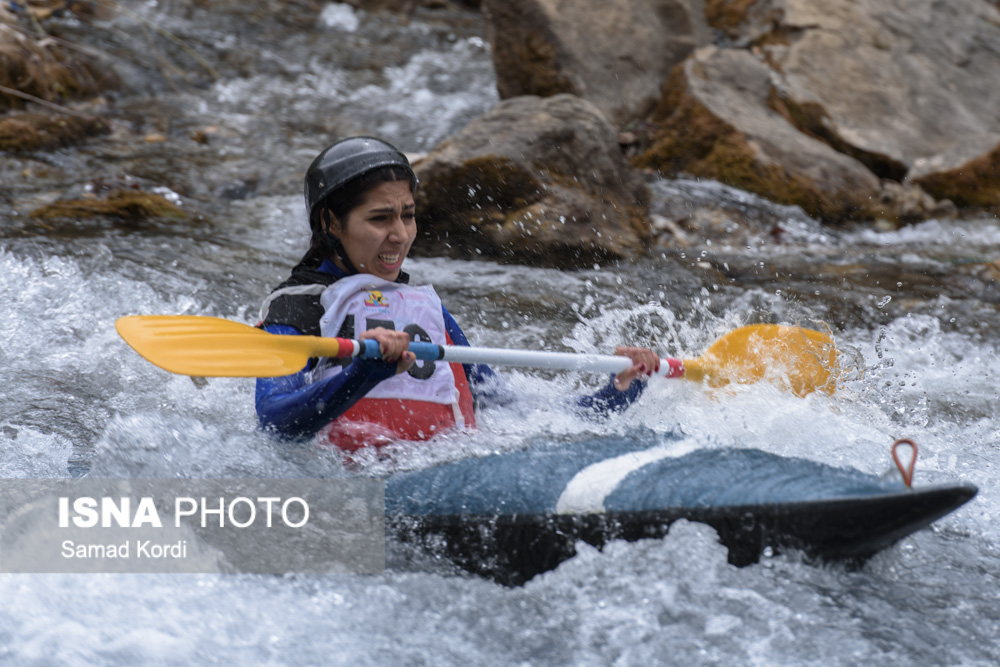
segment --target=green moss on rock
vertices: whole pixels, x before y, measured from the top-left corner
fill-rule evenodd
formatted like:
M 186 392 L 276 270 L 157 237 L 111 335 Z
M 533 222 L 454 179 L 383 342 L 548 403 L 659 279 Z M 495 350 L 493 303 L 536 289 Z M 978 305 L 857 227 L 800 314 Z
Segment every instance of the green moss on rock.
M 705 7 L 705 14 L 708 24 L 713 28 L 724 32 L 731 37 L 738 36 L 738 27 L 746 22 L 748 13 L 751 7 L 756 4 L 757 0 L 706 0 Z
M 949 199 L 960 207 L 1000 208 L 1000 144 L 991 151 L 957 168 L 934 173 L 915 179 L 916 183 L 932 196 L 938 199 Z
M 523 90 L 503 96 L 510 97 L 516 94 L 528 94 L 548 97 L 564 93 L 576 94 L 576 90 L 569 78 L 561 73 L 557 63 L 557 49 L 552 43 L 536 32 L 530 32 L 526 41 L 511 46 L 513 61 L 519 64 L 519 72 Z
M 503 215 L 538 201 L 542 196 L 542 185 L 533 175 L 508 158 L 500 156 L 480 156 L 468 160 L 457 167 L 445 167 L 420 173 L 425 186 L 418 193 L 420 216 L 434 222 L 433 226 L 476 225 L 483 219 L 483 210 L 497 210 Z
M 112 190 L 104 199 L 82 199 L 58 201 L 39 208 L 31 212 L 31 217 L 37 219 L 109 217 L 132 222 L 155 217 L 178 218 L 186 217 L 184 211 L 160 195 L 129 189 Z
M 674 176 L 683 172 L 698 177 L 707 178 L 756 193 L 778 203 L 799 206 L 809 214 L 830 221 L 853 217 L 867 218 L 873 215 L 867 202 L 847 195 L 832 197 L 819 189 L 809 179 L 763 159 L 745 135 L 713 114 L 696 101 L 687 96 L 667 121 L 662 124 L 651 149 L 633 160 L 637 167 L 656 169 L 667 175 Z
M 89 137 L 110 132 L 109 124 L 98 118 L 67 115 L 53 115 L 38 113 L 27 113 L 0 119 L 0 150 L 11 152 L 25 152 L 39 150 L 48 150 L 77 144 Z

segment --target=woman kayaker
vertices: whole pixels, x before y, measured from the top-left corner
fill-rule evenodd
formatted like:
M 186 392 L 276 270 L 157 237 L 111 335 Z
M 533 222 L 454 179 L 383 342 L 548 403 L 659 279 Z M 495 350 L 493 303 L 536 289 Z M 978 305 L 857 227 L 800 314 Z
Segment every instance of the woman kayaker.
M 337 142 L 318 154 L 305 176 L 305 201 L 312 234 L 310 247 L 289 277 L 271 293 L 262 306 L 261 325 L 269 333 L 289 335 L 317 335 L 378 340 L 383 360 L 314 359 L 296 375 L 257 379 L 256 404 L 260 425 L 289 438 L 310 437 L 324 429 L 331 443 L 346 450 L 400 440 L 424 440 L 455 426 L 475 427 L 475 407 L 504 399 L 502 388 L 491 368 L 484 365 L 431 362 L 417 363 L 408 348 L 410 340 L 468 346 L 467 338 L 430 286 L 411 286 L 401 267 L 417 234 L 414 200 L 417 179 L 405 155 L 386 142 L 371 137 L 354 137 Z M 579 399 L 578 404 L 598 413 L 623 410 L 641 394 L 644 384 L 632 380 L 655 371 L 660 359 L 648 348 L 619 347 L 615 353 L 632 359 L 632 368 L 618 374 L 599 393 Z

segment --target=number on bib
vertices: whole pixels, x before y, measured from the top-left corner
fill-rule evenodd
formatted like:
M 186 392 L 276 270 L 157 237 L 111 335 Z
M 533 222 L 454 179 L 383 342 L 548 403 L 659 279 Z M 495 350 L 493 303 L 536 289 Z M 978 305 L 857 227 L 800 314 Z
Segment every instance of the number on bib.
M 406 372 L 415 379 L 425 380 L 431 377 L 435 371 L 436 365 L 433 361 L 418 361 Z M 408 334 L 411 342 L 418 341 L 431 342 L 431 337 L 424 329 L 415 323 L 411 323 L 402 330 Z M 380 327 L 389 330 L 396 330 L 395 322 L 388 320 L 366 318 L 366 331 Z M 346 337 L 354 338 L 353 325 L 352 330 Z

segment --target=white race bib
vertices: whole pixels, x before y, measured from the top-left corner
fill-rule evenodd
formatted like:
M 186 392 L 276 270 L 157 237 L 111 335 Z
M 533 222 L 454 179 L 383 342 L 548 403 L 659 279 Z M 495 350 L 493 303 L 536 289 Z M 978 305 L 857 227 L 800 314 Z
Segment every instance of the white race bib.
M 345 322 L 353 322 L 353 332 L 348 334 L 356 338 L 362 332 L 379 327 L 408 332 L 411 340 L 447 344 L 441 301 L 431 286 L 412 286 L 390 282 L 368 274 L 356 274 L 339 280 L 325 289 L 320 300 L 326 312 L 320 320 L 321 334 L 326 337 L 340 336 Z M 426 401 L 443 404 L 457 404 L 459 396 L 450 364 L 443 361 L 434 362 L 418 360 L 407 373 L 398 374 L 380 383 L 365 396 L 371 398 L 389 398 Z M 321 377 L 327 377 L 343 371 L 340 366 L 323 369 Z

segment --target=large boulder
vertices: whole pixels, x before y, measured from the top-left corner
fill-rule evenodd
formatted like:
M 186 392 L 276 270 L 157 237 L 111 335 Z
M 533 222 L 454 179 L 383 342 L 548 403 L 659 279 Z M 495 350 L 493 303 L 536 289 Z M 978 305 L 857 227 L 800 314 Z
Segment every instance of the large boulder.
M 774 67 L 782 73 L 786 101 L 793 106 L 822 106 L 822 117 L 804 116 L 819 130 L 854 153 L 882 176 L 897 177 L 911 168 L 916 160 L 949 150 L 956 143 L 975 137 L 994 137 L 984 148 L 990 148 L 1000 140 L 1000 88 L 994 85 L 1000 66 L 1000 14 L 995 6 L 981 0 L 954 0 L 947 3 L 924 0 L 832 0 L 821 5 L 805 0 L 782 0 L 784 15 L 781 25 L 788 34 L 799 34 L 785 46 L 777 45 L 764 50 Z
M 919 185 L 936 198 L 949 198 L 962 205 L 997 204 L 996 147 L 1000 142 L 1000 87 L 994 85 L 1000 66 L 1000 13 L 995 2 L 980 0 L 829 0 L 820 4 L 810 0 L 758 0 L 752 3 L 716 0 L 708 20 L 736 43 L 754 48 L 771 69 L 775 84 L 771 106 L 802 131 L 859 160 L 880 177 Z
M 538 263 L 558 267 L 580 267 L 603 261 L 638 256 L 651 233 L 647 216 L 649 193 L 646 184 L 621 155 L 614 129 L 596 107 L 578 97 L 564 94 L 546 98 L 526 96 L 503 101 L 415 164 L 420 183 L 418 198 L 420 233 L 413 253 L 465 257 L 488 256 L 506 261 Z
M 660 126 L 651 147 L 635 160 L 638 166 L 656 169 L 668 175 L 688 174 L 712 179 L 760 194 L 776 202 L 801 206 L 806 212 L 826 220 L 878 215 L 872 204 L 880 195 L 880 181 L 863 163 L 796 129 L 785 117 L 768 106 L 775 93 L 773 72 L 767 64 L 747 50 L 704 47 L 673 71 L 652 119 Z
M 670 70 L 693 50 L 710 39 L 704 16 L 703 0 L 607 0 L 600 2 L 579 2 L 575 0 L 484 0 L 482 4 L 497 77 L 497 89 L 502 99 L 526 95 L 548 96 L 563 93 L 575 94 L 593 103 L 618 125 L 645 116 L 654 106 Z

